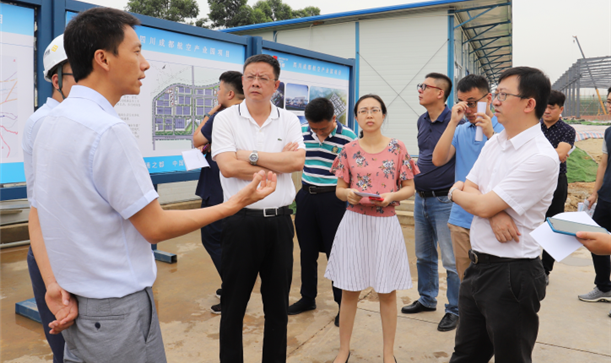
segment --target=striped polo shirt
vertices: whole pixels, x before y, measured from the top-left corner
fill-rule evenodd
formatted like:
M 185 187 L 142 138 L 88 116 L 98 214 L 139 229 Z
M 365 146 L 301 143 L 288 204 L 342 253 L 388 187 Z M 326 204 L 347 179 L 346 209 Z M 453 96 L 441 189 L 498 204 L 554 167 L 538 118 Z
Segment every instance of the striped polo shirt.
M 302 177 L 302 182 L 307 184 L 319 186 L 328 186 L 337 184 L 337 177 L 330 172 L 331 167 L 333 162 L 342 149 L 344 145 L 352 141 L 357 138 L 356 134 L 346 126 L 338 122 L 335 130 L 321 143 L 316 135 L 310 128 L 308 124 L 302 125 L 302 133 L 306 149 L 306 157 Z

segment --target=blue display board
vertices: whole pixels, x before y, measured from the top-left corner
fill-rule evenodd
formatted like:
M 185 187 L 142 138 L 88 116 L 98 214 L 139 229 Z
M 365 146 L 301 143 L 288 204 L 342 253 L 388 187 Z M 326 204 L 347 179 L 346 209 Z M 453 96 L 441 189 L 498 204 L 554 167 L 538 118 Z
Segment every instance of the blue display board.
M 16 183 L 26 181 L 23 166 L 23 154 L 21 144 L 25 123 L 34 110 L 34 15 L 34 9 L 0 3 L 0 161 L 0 183 Z

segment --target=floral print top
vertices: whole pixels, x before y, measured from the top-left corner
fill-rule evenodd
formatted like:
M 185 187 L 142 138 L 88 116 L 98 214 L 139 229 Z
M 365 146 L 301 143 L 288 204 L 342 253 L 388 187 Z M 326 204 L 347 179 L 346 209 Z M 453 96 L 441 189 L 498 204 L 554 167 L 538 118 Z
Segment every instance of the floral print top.
M 369 154 L 360 147 L 358 140 L 346 144 L 334 162 L 331 170 L 337 177 L 342 179 L 353 189 L 367 193 L 380 194 L 398 191 L 402 181 L 412 179 L 419 173 L 419 169 L 408 153 L 404 144 L 396 139 L 391 139 L 387 147 L 382 151 L 375 154 Z M 358 205 L 348 205 L 347 209 L 357 213 L 375 216 L 395 216 L 395 207 L 398 203 L 394 202 L 385 207 L 378 207 L 371 203 L 367 197 L 363 197 Z

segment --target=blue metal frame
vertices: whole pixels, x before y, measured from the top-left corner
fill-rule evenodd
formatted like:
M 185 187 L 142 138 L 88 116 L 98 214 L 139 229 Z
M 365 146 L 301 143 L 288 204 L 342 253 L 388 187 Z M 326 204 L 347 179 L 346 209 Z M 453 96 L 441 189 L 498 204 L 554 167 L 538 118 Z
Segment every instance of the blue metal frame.
M 447 75 L 452 82 L 452 89 L 448 97 L 446 102 L 448 107 L 452 108 L 454 101 L 454 90 L 455 86 L 454 81 L 455 57 L 454 53 L 455 47 L 455 28 L 454 24 L 455 18 L 454 11 L 449 9 L 448 14 L 448 39 L 447 62 Z
M 354 79 L 354 99 L 353 103 L 357 103 L 356 102 L 360 96 L 360 24 L 357 20 L 355 23 L 355 56 Z M 352 128 L 358 136 L 358 131 L 359 125 L 355 120 Z M 355 105 L 352 105 L 349 110 L 351 114 Z
M 260 37 L 252 37 L 254 44 L 256 41 L 256 48 L 253 43 L 254 50 L 258 50 L 257 54 L 261 53 L 263 49 L 267 49 L 300 56 L 343 65 L 349 67 L 351 72 L 350 74 L 349 89 L 351 95 L 353 91 L 353 82 L 352 82 L 355 64 L 356 60 L 351 58 L 349 59 L 339 57 L 292 46 L 264 40 Z M 354 115 L 351 111 L 354 105 L 354 97 L 349 97 L 349 109 L 347 123 L 349 128 L 354 129 L 355 124 L 354 119 Z

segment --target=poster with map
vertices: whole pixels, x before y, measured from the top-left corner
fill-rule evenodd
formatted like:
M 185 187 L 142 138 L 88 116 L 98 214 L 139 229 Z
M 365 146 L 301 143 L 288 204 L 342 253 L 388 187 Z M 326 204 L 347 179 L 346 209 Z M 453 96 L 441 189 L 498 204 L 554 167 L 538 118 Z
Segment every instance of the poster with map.
M 274 56 L 280 62 L 281 68 L 280 80 L 281 85 L 272 99 L 274 104 L 296 114 L 302 123 L 307 123 L 304 114 L 305 108 L 310 101 L 319 97 L 327 98 L 333 103 L 336 117 L 339 122 L 346 125 L 348 120 L 350 70 L 348 66 L 265 49 L 262 53 Z
M 21 143 L 25 123 L 34 110 L 34 10 L 8 4 L 0 3 L 0 161 L 0 184 L 25 182 L 25 176 L 23 168 L 23 155 Z

